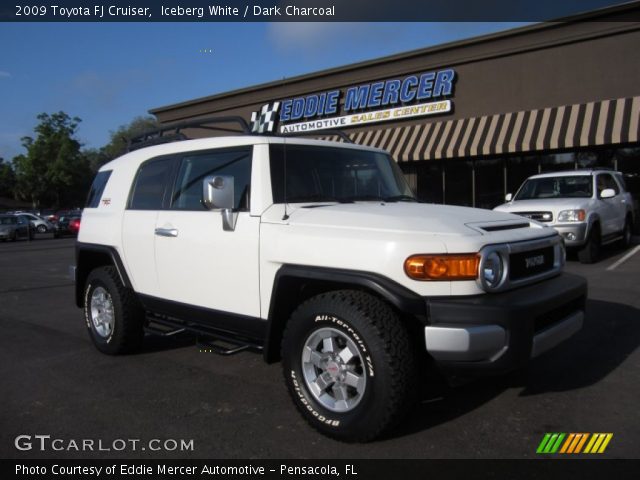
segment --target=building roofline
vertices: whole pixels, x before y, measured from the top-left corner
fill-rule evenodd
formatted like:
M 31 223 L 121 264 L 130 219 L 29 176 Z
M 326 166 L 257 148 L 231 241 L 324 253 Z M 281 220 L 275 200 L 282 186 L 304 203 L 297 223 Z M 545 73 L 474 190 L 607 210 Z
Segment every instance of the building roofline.
M 599 18 L 611 16 L 638 9 L 640 1 L 635 0 L 622 4 L 598 9 L 552 20 L 459 40 L 389 55 L 381 57 L 299 75 L 288 78 L 262 83 L 181 102 L 150 109 L 148 113 L 155 114 L 211 101 L 215 101 L 226 98 L 276 87 L 280 87 L 318 78 L 357 70 L 378 65 L 461 48 L 471 45 L 475 45 L 538 32 L 555 28 L 560 24 L 594 21 Z

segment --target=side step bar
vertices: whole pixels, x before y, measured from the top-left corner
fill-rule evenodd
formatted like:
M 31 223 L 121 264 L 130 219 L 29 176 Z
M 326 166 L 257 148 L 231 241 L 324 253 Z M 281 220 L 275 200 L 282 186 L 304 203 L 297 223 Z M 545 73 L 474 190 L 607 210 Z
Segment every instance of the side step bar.
M 228 356 L 250 349 L 252 345 L 246 344 L 236 344 L 217 338 L 202 338 L 198 337 L 196 344 L 200 351 L 204 353 L 215 353 L 224 356 Z
M 249 338 L 224 331 L 220 331 L 204 325 L 185 322 L 164 316 L 150 315 L 146 317 L 148 324 L 145 328 L 145 332 L 156 335 L 166 336 L 172 336 L 184 332 L 195 334 L 197 338 L 196 345 L 201 352 L 212 353 L 227 356 L 247 350 L 251 350 L 259 352 L 263 351 L 263 345 Z

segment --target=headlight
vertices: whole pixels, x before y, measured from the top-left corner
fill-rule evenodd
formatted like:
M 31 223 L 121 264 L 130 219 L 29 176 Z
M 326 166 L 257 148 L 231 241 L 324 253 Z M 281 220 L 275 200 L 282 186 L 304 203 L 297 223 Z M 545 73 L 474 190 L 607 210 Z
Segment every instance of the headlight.
M 579 209 L 577 210 L 566 210 L 559 212 L 557 220 L 559 222 L 580 222 L 585 220 L 586 214 L 585 210 Z
M 481 267 L 481 274 L 483 283 L 490 289 L 496 289 L 501 283 L 504 271 L 504 266 L 502 258 L 498 253 L 494 251 L 489 254 L 485 259 Z

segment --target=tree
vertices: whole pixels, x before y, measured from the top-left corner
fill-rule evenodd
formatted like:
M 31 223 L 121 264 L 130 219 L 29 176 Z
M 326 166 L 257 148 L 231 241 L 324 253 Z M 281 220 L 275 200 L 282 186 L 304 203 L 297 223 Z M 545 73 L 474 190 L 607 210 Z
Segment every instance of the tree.
M 27 154 L 16 156 L 13 161 L 17 180 L 16 191 L 18 198 L 30 201 L 35 209 L 44 203 L 52 203 L 59 206 L 65 203 L 77 203 L 86 195 L 91 173 L 85 156 L 80 153 L 81 144 L 75 137 L 80 119 L 76 117 L 72 117 L 61 111 L 50 115 L 46 113 L 38 115 L 39 124 L 35 128 L 36 138 L 23 137 L 22 142 Z
M 11 163 L 7 162 L 2 158 L 0 156 L 0 197 L 13 198 L 14 194 L 14 190 L 16 181 L 15 174 L 13 167 Z
M 148 116 L 144 117 L 140 116 L 133 119 L 129 124 L 120 126 L 117 130 L 111 132 L 111 141 L 101 149 L 101 153 L 108 161 L 118 157 L 127 152 L 128 144 L 129 140 L 148 131 L 158 128 L 158 121 L 153 117 Z

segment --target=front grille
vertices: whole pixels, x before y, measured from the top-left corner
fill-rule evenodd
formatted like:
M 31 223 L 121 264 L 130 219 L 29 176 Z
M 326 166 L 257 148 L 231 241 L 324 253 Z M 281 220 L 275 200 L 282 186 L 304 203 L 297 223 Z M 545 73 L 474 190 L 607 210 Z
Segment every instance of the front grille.
M 584 310 L 585 299 L 584 297 L 580 297 L 555 309 L 545 313 L 534 320 L 534 333 L 537 333 L 554 325 L 568 317 L 570 315 L 580 310 Z
M 541 222 L 549 222 L 553 221 L 553 212 L 543 211 L 541 212 L 512 212 L 512 213 Z
M 511 254 L 509 258 L 510 264 L 509 278 L 511 281 L 518 280 L 536 275 L 554 269 L 554 250 L 553 246 Z

